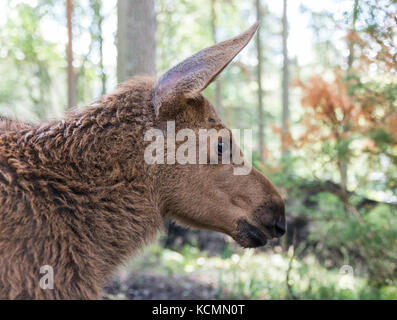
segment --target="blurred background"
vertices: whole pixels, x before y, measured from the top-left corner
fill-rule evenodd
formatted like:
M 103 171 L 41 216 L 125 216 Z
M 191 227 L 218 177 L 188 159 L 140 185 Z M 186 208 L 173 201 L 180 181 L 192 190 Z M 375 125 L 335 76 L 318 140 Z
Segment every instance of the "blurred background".
M 166 228 L 157 242 L 120 268 L 104 291 L 104 298 L 112 299 L 397 299 L 397 51 L 396 47 L 397 5 L 396 0 L 155 0 L 65 0 L 0 0 L 0 115 L 35 123 L 45 119 L 59 118 L 72 106 L 85 106 L 133 75 L 144 73 L 159 76 L 169 68 L 200 49 L 238 34 L 260 19 L 259 32 L 248 46 L 204 93 L 211 100 L 224 122 L 231 128 L 252 128 L 254 132 L 253 164 L 273 181 L 286 201 L 288 229 L 287 235 L 261 249 L 242 250 L 229 237 L 213 232 L 187 230 L 165 220 Z

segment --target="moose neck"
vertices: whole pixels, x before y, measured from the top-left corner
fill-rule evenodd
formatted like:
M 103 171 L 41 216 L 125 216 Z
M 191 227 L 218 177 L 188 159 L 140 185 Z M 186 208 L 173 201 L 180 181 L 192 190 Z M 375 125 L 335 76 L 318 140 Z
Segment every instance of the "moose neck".
M 53 207 L 58 209 L 49 214 L 68 214 L 67 219 L 77 219 L 73 229 L 76 239 L 87 252 L 81 252 L 92 258 L 94 252 L 96 261 L 87 264 L 95 267 L 95 274 L 104 276 L 124 259 L 154 237 L 162 224 L 162 219 L 158 209 L 158 202 L 150 182 L 150 174 L 143 158 L 144 134 L 146 128 L 151 126 L 154 113 L 150 106 L 150 91 L 137 91 L 127 87 L 101 100 L 97 106 L 90 107 L 80 113 L 69 115 L 66 119 L 21 132 L 16 145 L 20 147 L 20 162 L 27 167 L 26 174 L 33 175 L 41 192 L 49 194 L 49 199 L 57 197 L 61 203 Z

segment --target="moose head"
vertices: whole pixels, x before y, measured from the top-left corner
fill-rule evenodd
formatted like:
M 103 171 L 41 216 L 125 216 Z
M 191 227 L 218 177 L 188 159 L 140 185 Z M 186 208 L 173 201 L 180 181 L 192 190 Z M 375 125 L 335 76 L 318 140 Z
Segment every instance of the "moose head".
M 153 165 L 155 181 L 160 193 L 162 214 L 183 224 L 195 228 L 214 230 L 230 235 L 243 247 L 258 247 L 266 244 L 269 239 L 282 236 L 286 229 L 283 200 L 269 179 L 253 168 L 245 175 L 236 175 L 234 170 L 238 165 L 230 157 L 230 151 L 227 155 L 230 161 L 206 164 L 198 163 L 178 163 Z M 152 100 L 156 119 L 153 125 L 164 133 L 167 121 L 174 121 L 176 132 L 188 128 L 198 136 L 200 129 L 214 129 L 218 132 L 228 132 L 231 141 L 223 139 L 212 139 L 206 151 L 221 160 L 233 145 L 233 153 L 241 153 L 233 139 L 232 132 L 222 123 L 211 104 L 201 93 L 248 43 L 258 28 L 258 23 L 256 23 L 240 35 L 202 50 L 177 65 L 164 74 L 155 85 Z M 194 143 L 195 150 L 199 150 L 200 139 L 196 139 Z M 185 141 L 176 141 L 177 146 L 181 146 Z M 166 137 L 169 144 L 170 137 Z

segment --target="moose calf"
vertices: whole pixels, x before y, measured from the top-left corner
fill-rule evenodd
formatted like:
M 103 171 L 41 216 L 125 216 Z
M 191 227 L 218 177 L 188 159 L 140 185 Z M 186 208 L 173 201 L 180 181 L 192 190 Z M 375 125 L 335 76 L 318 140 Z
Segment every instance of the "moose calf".
M 153 128 L 164 130 L 168 121 L 175 121 L 176 130 L 187 128 L 197 131 L 202 128 L 226 129 L 210 103 L 200 94 L 248 43 L 257 29 L 256 24 L 240 35 L 200 51 L 168 71 L 157 81 L 148 77 L 137 77 L 124 83 L 114 92 L 101 98 L 96 103 L 82 111 L 69 113 L 65 119 L 33 126 L 7 120 L 0 120 L 0 299 L 100 299 L 101 290 L 112 271 L 128 257 L 154 238 L 162 226 L 163 217 L 168 217 L 187 226 L 218 231 L 229 235 L 244 247 L 257 247 L 265 244 L 268 239 L 281 236 L 285 231 L 284 204 L 272 183 L 264 176 L 253 168 L 248 175 L 233 175 L 234 164 L 149 164 L 145 162 L 144 151 L 149 142 L 144 139 L 146 130 Z M 46 265 L 53 267 L 54 289 L 43 289 L 40 285 L 40 268 Z M 222 153 L 222 148 L 214 144 L 217 152 Z

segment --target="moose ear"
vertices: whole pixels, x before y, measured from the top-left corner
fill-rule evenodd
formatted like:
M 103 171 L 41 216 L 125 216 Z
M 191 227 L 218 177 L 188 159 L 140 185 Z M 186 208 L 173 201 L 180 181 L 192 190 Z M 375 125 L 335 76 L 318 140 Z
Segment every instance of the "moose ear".
M 206 88 L 233 59 L 248 43 L 255 33 L 259 25 L 258 21 L 243 33 L 237 36 L 204 49 L 198 52 L 177 65 L 162 75 L 155 86 L 153 102 L 157 118 L 162 112 L 169 113 L 167 109 L 175 107 L 179 99 L 193 97 Z

